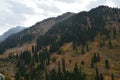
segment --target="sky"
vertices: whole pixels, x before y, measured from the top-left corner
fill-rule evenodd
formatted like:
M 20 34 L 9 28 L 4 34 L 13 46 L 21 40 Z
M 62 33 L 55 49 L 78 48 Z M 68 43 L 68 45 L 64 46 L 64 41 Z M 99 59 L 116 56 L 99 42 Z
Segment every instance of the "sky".
M 31 26 L 35 24 L 36 22 L 41 21 L 44 19 L 51 17 L 55 17 L 62 14 L 66 12 L 72 12 L 77 13 L 81 11 L 87 11 L 100 5 L 106 5 L 110 7 L 119 7 L 120 9 L 120 1 L 118 0 L 0 0 L 0 35 L 1 35 L 6 31 L 11 28 L 18 26 L 30 27 Z

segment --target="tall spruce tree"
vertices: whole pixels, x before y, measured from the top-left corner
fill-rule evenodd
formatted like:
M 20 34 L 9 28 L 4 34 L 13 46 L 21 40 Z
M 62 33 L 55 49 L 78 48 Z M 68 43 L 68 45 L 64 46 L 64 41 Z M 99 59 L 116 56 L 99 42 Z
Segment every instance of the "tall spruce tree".
M 113 72 L 111 75 L 111 80 L 115 80 L 114 77 Z
M 109 63 L 109 61 L 107 60 L 105 60 L 105 68 L 108 69 L 110 68 Z
M 99 80 L 100 79 L 99 74 L 98 68 L 96 66 L 95 70 L 96 74 L 95 76 L 95 80 Z
M 100 74 L 100 79 L 98 80 L 104 80 L 103 74 L 101 72 Z
M 62 62 L 62 69 L 64 73 L 66 71 L 65 66 L 65 61 L 63 57 Z
M 73 71 L 74 76 L 74 80 L 79 80 L 79 70 L 77 64 L 75 64 L 74 69 L 74 73 Z

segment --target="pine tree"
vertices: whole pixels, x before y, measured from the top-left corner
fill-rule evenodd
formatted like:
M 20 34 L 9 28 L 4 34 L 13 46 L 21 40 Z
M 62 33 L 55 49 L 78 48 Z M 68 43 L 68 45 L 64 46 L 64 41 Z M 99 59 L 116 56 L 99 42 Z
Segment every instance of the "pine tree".
M 87 43 L 86 48 L 86 50 L 89 51 L 89 47 Z
M 97 58 L 98 63 L 100 60 L 100 53 L 98 51 Z
M 95 52 L 93 55 L 94 64 L 95 63 L 97 62 L 97 56 Z
M 107 69 L 111 68 L 109 66 L 109 61 L 107 60 L 105 60 L 105 68 Z
M 61 80 L 63 78 L 62 75 L 60 64 L 60 60 L 58 63 L 58 71 L 57 76 L 57 80 Z
M 111 75 L 111 80 L 115 80 L 114 77 L 113 72 Z
M 20 80 L 20 75 L 19 70 L 18 70 L 15 75 L 15 80 Z
M 116 39 L 117 31 L 116 33 L 116 28 L 114 26 L 113 33 L 114 39 Z
M 93 69 L 94 65 L 94 59 L 92 55 L 91 60 L 91 66 Z
M 45 75 L 45 80 L 49 80 L 48 74 L 46 70 Z
M 33 45 L 32 47 L 32 53 L 36 52 L 35 51 L 35 47 Z
M 82 65 L 84 65 L 84 61 L 82 59 L 81 64 Z
M 82 54 L 85 54 L 84 48 L 82 48 Z
M 95 80 L 99 80 L 99 72 L 97 66 L 95 69 L 96 73 Z
M 50 63 L 50 54 L 48 54 L 48 66 Z
M 79 70 L 77 64 L 75 64 L 74 69 L 74 73 L 73 71 L 74 76 L 74 80 L 79 80 Z
M 62 67 L 64 73 L 66 71 L 65 66 L 65 61 L 63 57 L 62 62 Z
M 58 63 L 58 73 L 60 73 L 61 72 L 60 61 Z
M 100 79 L 98 80 L 104 80 L 103 74 L 101 72 L 100 74 Z
M 81 79 L 79 80 L 86 80 L 86 74 L 83 73 Z
M 31 80 L 29 74 L 25 74 L 24 76 L 24 80 Z
M 50 72 L 50 80 L 57 80 L 56 74 L 57 74 L 55 70 L 56 69 L 52 69 Z
M 109 40 L 109 48 L 112 49 L 113 47 L 111 40 L 110 38 Z

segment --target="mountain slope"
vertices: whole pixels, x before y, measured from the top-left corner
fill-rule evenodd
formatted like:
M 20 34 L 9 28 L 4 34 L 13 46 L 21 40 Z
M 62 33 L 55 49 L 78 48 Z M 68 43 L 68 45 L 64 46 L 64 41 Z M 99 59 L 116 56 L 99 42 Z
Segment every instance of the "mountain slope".
M 118 30 L 120 29 L 119 25 L 119 21 L 118 23 L 120 16 L 120 10 L 118 9 L 111 8 L 103 6 L 101 6 L 99 7 L 94 9 L 88 12 L 81 12 L 73 16 L 68 19 L 61 22 L 53 26 L 45 35 L 45 36 L 42 37 L 42 36 L 39 38 L 37 42 L 38 42 L 38 48 L 44 46 L 42 45 L 47 45 L 53 43 L 51 44 L 56 44 L 61 45 L 67 42 L 71 42 L 71 41 L 75 42 L 75 46 L 76 45 L 82 44 L 83 46 L 86 45 L 87 41 L 94 41 L 94 39 L 97 35 L 98 34 L 100 33 L 106 36 L 108 36 L 107 38 L 109 38 L 109 33 L 108 34 L 109 30 L 108 29 L 112 30 L 113 29 L 118 29 Z M 105 27 L 108 26 L 108 28 Z
M 120 68 L 119 70 L 120 64 L 120 51 L 119 53 L 120 45 L 120 9 L 107 7 L 105 6 L 100 6 L 98 7 L 93 9 L 87 12 L 86 11 L 82 12 L 81 12 L 70 17 L 55 24 L 46 32 L 44 34 L 39 36 L 36 40 L 36 45 L 34 45 L 28 49 L 27 49 L 19 54 L 19 52 L 9 54 L 8 58 L 4 59 L 0 59 L 2 60 L 10 63 L 15 65 L 16 67 L 14 72 L 15 76 L 14 78 L 17 80 L 22 80 L 20 79 L 27 80 L 119 80 L 120 78 Z
M 55 18 L 49 18 L 37 23 L 29 28 L 30 29 L 25 29 L 25 30 L 21 32 L 8 37 L 7 39 L 0 44 L 1 49 L 0 52 L 1 50 L 0 54 L 1 53 L 5 51 L 5 49 L 14 48 L 12 47 L 17 47 L 19 45 L 20 46 L 24 44 L 25 43 L 29 43 L 33 41 L 34 40 L 35 40 L 40 36 L 46 33 L 51 27 L 59 22 L 60 22 L 76 14 L 74 13 L 69 13 L 71 12 L 67 13 L 66 13 Z
M 118 56 L 120 53 L 118 52 L 120 47 L 119 43 L 120 37 L 119 38 L 120 32 L 120 21 L 119 23 L 120 15 L 120 9 L 105 7 L 107 6 L 101 6 L 86 12 L 81 12 L 53 26 L 44 36 L 40 36 L 37 40 L 37 50 L 42 59 L 40 62 L 41 64 L 40 63 L 41 68 L 39 69 L 46 71 L 46 67 L 48 72 L 44 75 L 47 77 L 52 80 L 57 80 L 61 79 L 70 80 L 78 80 L 80 79 L 78 78 L 76 79 L 75 76 L 80 76 L 80 74 L 84 74 L 85 72 L 86 79 L 83 78 L 79 80 L 98 80 L 99 80 L 99 77 L 96 79 L 93 78 L 100 75 L 104 75 L 104 79 L 106 80 L 110 80 L 111 78 L 111 74 L 115 74 L 115 80 L 119 79 L 118 78 L 120 69 L 118 69 L 119 64 L 120 60 L 116 60 L 119 58 L 115 59 L 116 54 Z M 82 73 L 75 74 L 74 69 L 75 71 L 76 65 L 77 63 L 78 69 L 82 69 Z M 66 65 L 66 70 L 68 71 L 67 73 L 63 71 L 63 66 Z M 47 60 L 49 60 L 48 56 L 50 55 L 50 63 L 48 67 Z M 48 48 L 48 53 L 44 52 L 44 48 Z M 62 62 L 64 58 L 65 63 L 63 65 Z M 54 77 L 55 78 L 51 77 L 53 72 Z M 65 76 L 61 78 L 62 77 L 57 75 L 61 75 Z M 44 65 L 44 68 L 41 66 L 42 65 Z M 66 73 L 67 75 L 67 79 L 66 78 Z M 113 62 L 117 61 L 117 63 Z M 96 68 L 96 73 L 95 71 Z
M 3 41 L 4 40 L 11 35 L 22 31 L 26 28 L 25 27 L 19 26 L 16 27 L 11 29 L 10 29 L 4 33 L 4 34 L 0 36 L 0 41 Z

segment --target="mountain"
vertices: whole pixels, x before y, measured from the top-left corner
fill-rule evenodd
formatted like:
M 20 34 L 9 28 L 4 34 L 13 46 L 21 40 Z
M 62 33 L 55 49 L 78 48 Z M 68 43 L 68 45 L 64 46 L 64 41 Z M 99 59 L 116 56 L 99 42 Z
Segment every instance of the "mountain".
M 11 35 L 22 31 L 26 28 L 21 26 L 16 26 L 18 27 L 15 27 L 11 29 L 10 29 L 4 33 L 4 34 L 0 36 L 0 41 L 3 41 L 4 40 Z
M 88 41 L 94 41 L 94 40 L 98 33 L 104 34 L 105 35 L 109 37 L 110 36 L 109 33 L 106 32 L 107 31 L 109 32 L 108 28 L 111 30 L 118 29 L 118 32 L 120 28 L 119 25 L 120 10 L 118 9 L 111 8 L 104 6 L 100 6 L 96 8 L 91 10 L 88 12 L 81 12 L 61 22 L 58 22 L 60 23 L 54 25 L 44 36 L 40 36 L 37 41 L 38 43 L 38 44 L 37 48 L 41 49 L 41 47 L 51 44 L 56 44 L 58 47 L 59 45 L 58 49 L 63 44 L 70 42 L 76 42 L 74 43 L 76 46 L 81 44 L 81 45 L 85 46 L 86 45 Z M 108 27 L 106 28 L 106 26 L 110 26 Z
M 55 18 L 56 17 L 46 19 L 42 21 L 38 22 L 34 25 L 27 29 L 26 29 L 23 31 L 8 37 L 7 39 L 0 44 L 1 47 L 2 45 L 1 49 L 4 49 L 0 51 L 3 51 L 5 50 L 6 47 L 6 49 L 13 48 L 19 45 L 20 46 L 26 43 L 31 43 L 31 42 L 36 40 L 39 36 L 44 35 L 51 27 L 59 22 L 60 22 L 76 14 L 74 13 L 66 12 L 68 13 L 64 13 L 64 14 L 59 16 Z
M 10 51 L 12 52 L 8 52 L 5 54 L 1 54 L 3 55 L 10 54 L 5 58 L 2 57 L 0 60 L 4 65 L 6 62 L 8 69 L 11 65 L 13 66 L 14 65 L 15 66 L 14 70 L 10 71 L 6 71 L 6 73 L 11 74 L 9 73 L 13 72 L 15 80 L 119 80 L 120 78 L 120 68 L 119 70 L 120 64 L 120 51 L 119 53 L 120 45 L 120 9 L 118 8 L 113 8 L 105 6 L 99 6 L 99 7 L 92 9 L 89 11 L 85 11 L 74 14 L 73 15 L 66 18 L 65 18 L 69 13 L 61 15 L 56 18 L 50 18 L 37 23 L 30 28 L 23 31 L 17 34 L 13 35 L 9 37 L 3 42 L 0 45 L 0 49 L 1 53 L 8 49 L 15 47 L 15 48 Z M 34 46 L 33 44 L 28 46 L 24 45 L 22 47 L 23 51 L 18 50 L 18 51 L 14 51 L 14 49 L 17 50 L 19 46 L 22 44 L 30 43 L 30 41 L 31 41 L 35 42 Z M 49 26 L 47 25 L 49 22 L 50 28 L 48 29 Z M 56 22 L 53 24 L 54 20 Z M 46 26 L 43 28 L 41 27 Z M 27 47 L 26 49 L 24 48 Z

